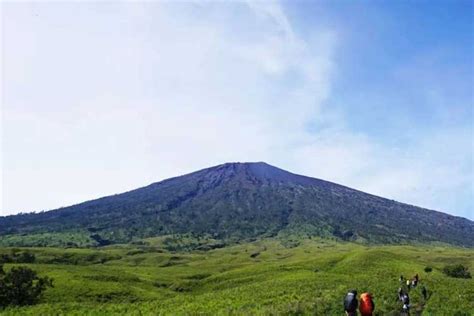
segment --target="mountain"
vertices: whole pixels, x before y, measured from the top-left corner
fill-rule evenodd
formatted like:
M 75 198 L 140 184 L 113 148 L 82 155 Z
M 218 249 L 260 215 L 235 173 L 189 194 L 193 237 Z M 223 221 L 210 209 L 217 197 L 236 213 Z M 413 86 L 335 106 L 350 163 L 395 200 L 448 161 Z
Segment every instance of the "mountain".
M 132 191 L 46 212 L 0 217 L 0 239 L 9 240 L 16 236 L 24 236 L 24 241 L 29 236 L 59 234 L 66 240 L 80 234 L 101 244 L 130 242 L 142 238 L 174 234 L 191 234 L 201 236 L 210 236 L 214 239 L 236 241 L 253 238 L 288 235 L 307 236 L 318 236 L 373 243 L 438 242 L 470 247 L 474 247 L 474 222 L 469 220 L 371 195 L 337 184 L 288 172 L 262 162 L 254 163 L 228 163 L 159 182 Z

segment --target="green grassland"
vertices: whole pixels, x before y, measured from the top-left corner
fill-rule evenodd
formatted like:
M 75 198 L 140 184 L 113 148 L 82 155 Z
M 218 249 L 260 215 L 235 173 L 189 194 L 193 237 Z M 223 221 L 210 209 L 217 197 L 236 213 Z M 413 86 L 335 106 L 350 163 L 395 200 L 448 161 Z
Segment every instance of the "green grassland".
M 172 238 L 159 237 L 146 240 L 140 245 L 116 245 L 99 248 L 23 248 L 35 254 L 37 260 L 31 264 L 8 263 L 4 267 L 7 271 L 13 266 L 24 265 L 54 279 L 54 288 L 50 288 L 45 292 L 40 304 L 34 306 L 8 308 L 0 313 L 7 315 L 93 315 L 116 314 L 138 315 L 177 314 L 266 315 L 280 314 L 343 315 L 342 300 L 347 290 L 354 288 L 360 292 L 367 291 L 372 292 L 376 306 L 376 315 L 399 315 L 400 306 L 397 300 L 398 279 L 401 274 L 409 277 L 419 272 L 422 285 L 426 286 L 430 295 L 427 301 L 423 301 L 419 287 L 410 292 L 413 305 L 412 315 L 471 315 L 474 310 L 474 281 L 470 279 L 458 279 L 445 276 L 441 270 L 447 264 L 461 263 L 474 272 L 474 250 L 441 246 L 369 246 L 318 239 L 307 239 L 291 242 L 274 239 L 260 240 L 207 250 L 186 250 L 185 244 L 175 247 L 179 251 L 168 251 Z M 12 248 L 0 248 L 0 254 L 12 252 Z M 434 270 L 429 273 L 423 271 L 426 266 L 431 266 Z M 206 243 L 215 244 L 210 238 Z

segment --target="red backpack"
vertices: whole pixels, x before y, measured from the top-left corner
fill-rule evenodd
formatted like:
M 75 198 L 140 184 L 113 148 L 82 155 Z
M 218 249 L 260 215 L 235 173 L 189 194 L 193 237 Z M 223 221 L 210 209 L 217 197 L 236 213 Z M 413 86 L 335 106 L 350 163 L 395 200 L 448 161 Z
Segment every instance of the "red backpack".
M 375 306 L 371 296 L 369 293 L 363 293 L 362 295 L 361 293 L 360 299 L 359 310 L 362 316 L 372 316 L 373 311 Z

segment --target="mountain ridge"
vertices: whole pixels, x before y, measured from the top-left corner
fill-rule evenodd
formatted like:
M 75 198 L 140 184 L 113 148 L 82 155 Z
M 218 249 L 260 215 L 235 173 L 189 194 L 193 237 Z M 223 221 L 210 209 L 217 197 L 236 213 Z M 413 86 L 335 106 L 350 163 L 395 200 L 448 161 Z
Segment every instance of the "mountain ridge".
M 474 222 L 463 218 L 387 199 L 324 180 L 295 174 L 262 162 L 245 163 L 231 162 L 203 169 L 187 174 L 167 179 L 133 190 L 41 213 L 14 215 L 0 218 L 0 236 L 66 232 L 75 230 L 96 235 L 102 240 L 114 243 L 131 241 L 142 238 L 172 234 L 185 234 L 210 235 L 219 239 L 237 241 L 242 239 L 289 234 L 326 237 L 374 243 L 441 242 L 470 247 L 474 246 Z

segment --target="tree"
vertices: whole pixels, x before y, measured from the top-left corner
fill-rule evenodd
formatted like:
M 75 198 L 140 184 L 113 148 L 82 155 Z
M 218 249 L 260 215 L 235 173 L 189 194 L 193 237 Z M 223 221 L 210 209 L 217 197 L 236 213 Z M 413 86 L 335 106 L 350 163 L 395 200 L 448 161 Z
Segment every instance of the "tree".
M 4 307 L 10 305 L 31 305 L 38 302 L 42 294 L 47 287 L 53 287 L 53 280 L 48 277 L 38 277 L 37 273 L 29 268 L 25 267 L 15 267 L 5 273 L 0 265 L 0 307 Z

